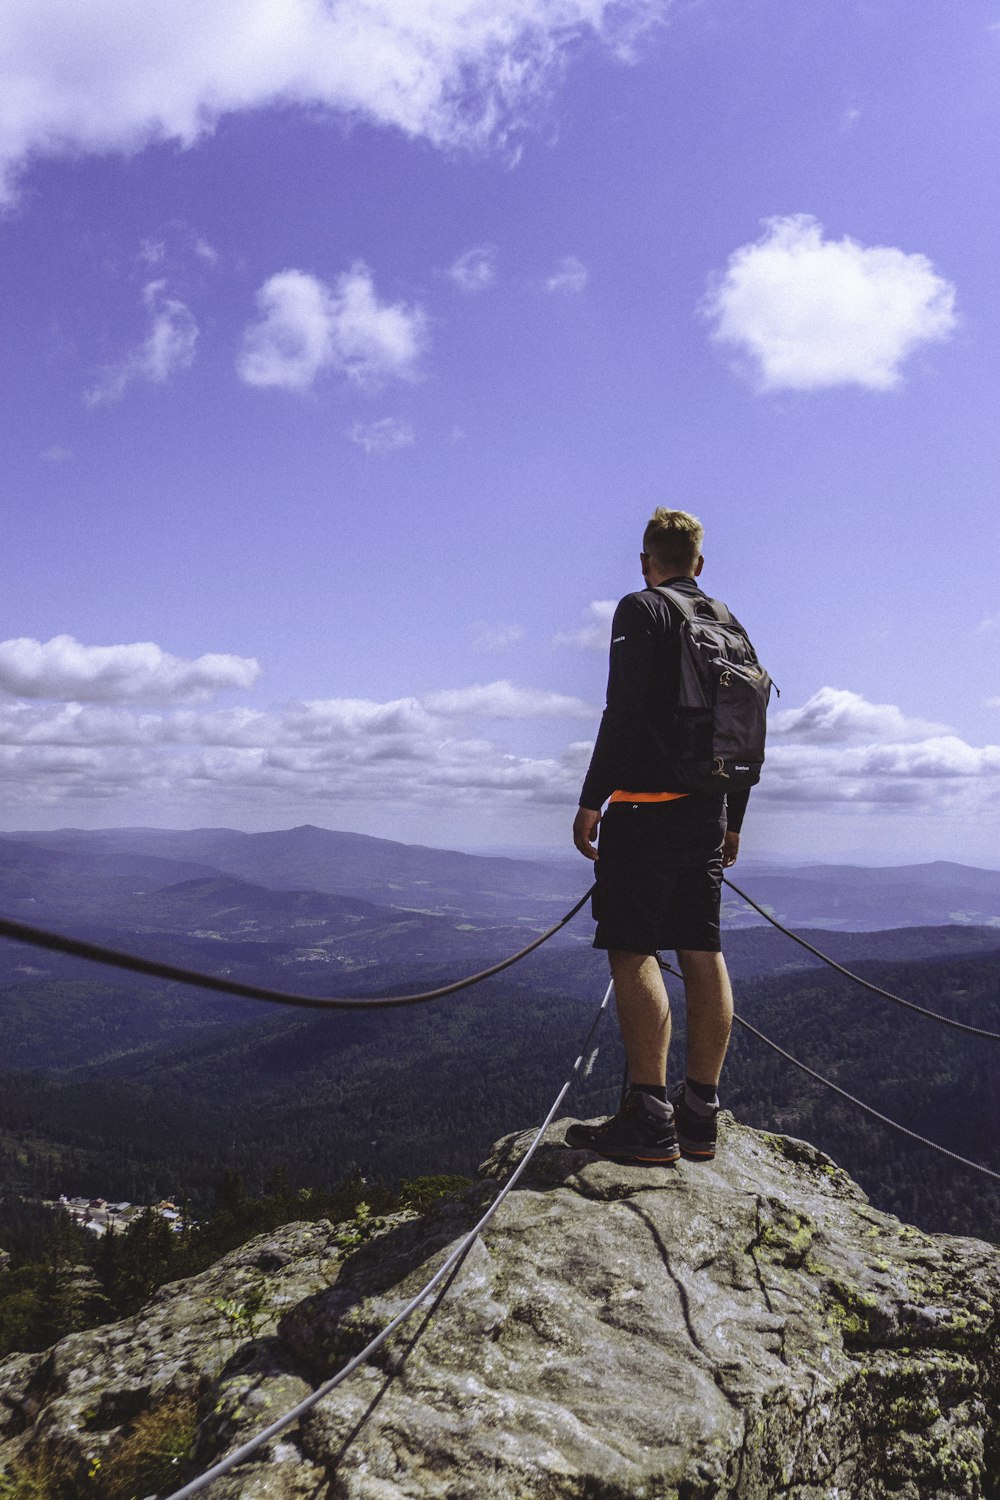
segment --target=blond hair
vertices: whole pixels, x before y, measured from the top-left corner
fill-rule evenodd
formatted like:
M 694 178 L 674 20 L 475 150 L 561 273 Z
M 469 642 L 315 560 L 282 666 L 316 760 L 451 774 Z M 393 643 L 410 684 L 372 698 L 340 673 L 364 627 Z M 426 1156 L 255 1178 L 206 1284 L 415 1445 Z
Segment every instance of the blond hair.
M 643 535 L 643 549 L 661 569 L 685 572 L 693 569 L 701 553 L 704 534 L 702 523 L 694 516 L 683 511 L 657 507 L 647 525 Z

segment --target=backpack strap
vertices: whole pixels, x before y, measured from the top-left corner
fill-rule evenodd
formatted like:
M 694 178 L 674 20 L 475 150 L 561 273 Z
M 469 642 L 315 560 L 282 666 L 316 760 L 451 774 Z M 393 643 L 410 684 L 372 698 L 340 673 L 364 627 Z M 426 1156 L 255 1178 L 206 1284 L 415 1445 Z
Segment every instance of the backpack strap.
M 654 585 L 655 590 L 669 600 L 680 612 L 683 618 L 689 621 L 698 618 L 711 618 L 724 625 L 731 625 L 733 621 L 730 611 L 725 604 L 700 592 L 700 597 L 694 598 L 665 584 Z

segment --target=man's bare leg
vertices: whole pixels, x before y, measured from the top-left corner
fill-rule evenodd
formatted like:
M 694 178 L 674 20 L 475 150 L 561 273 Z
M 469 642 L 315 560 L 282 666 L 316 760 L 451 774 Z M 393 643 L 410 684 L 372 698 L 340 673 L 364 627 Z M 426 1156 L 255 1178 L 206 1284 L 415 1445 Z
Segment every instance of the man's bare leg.
M 687 950 L 677 950 L 685 986 L 687 1021 L 687 1077 L 706 1085 L 718 1084 L 729 1041 L 733 1017 L 733 996 L 725 960 L 721 953 Z
M 667 1058 L 671 1033 L 670 1006 L 656 957 L 622 950 L 610 950 L 609 961 L 614 984 L 619 1023 L 628 1061 L 630 1080 L 637 1085 L 665 1086 Z M 697 955 L 704 958 L 717 955 Z

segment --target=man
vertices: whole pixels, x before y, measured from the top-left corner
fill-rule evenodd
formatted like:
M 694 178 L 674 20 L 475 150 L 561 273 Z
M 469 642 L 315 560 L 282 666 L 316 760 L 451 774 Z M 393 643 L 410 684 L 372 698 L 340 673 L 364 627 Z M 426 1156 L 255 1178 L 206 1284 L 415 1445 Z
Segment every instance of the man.
M 630 1086 L 620 1112 L 599 1126 L 572 1125 L 566 1142 L 618 1160 L 668 1164 L 681 1156 L 705 1161 L 715 1157 L 718 1084 L 732 1025 L 732 992 L 721 948 L 719 923 L 722 869 L 735 863 L 749 789 L 725 794 L 684 793 L 669 785 L 668 746 L 680 682 L 680 610 L 658 584 L 689 597 L 705 598 L 695 581 L 703 570 L 701 522 L 687 513 L 659 507 L 646 527 L 640 559 L 645 588 L 622 599 L 613 618 L 607 702 L 572 831 L 577 850 L 597 863 L 593 913 L 597 921 L 594 946 L 608 951 L 620 1027 L 628 1061 Z M 656 956 L 661 949 L 676 949 L 684 981 L 687 1012 L 687 1077 L 667 1098 L 666 1073 L 671 1028 L 669 1004 Z M 593 845 L 600 824 L 600 850 Z

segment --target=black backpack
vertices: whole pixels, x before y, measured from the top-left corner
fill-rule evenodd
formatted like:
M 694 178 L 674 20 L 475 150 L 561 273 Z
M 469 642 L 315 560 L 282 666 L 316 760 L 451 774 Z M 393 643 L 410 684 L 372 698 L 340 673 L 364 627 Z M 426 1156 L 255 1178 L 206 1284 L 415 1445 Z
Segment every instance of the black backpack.
M 679 613 L 680 670 L 677 704 L 671 720 L 668 751 L 670 787 L 694 793 L 721 792 L 745 788 L 758 783 L 765 754 L 766 712 L 773 681 L 760 663 L 746 632 L 724 604 L 706 596 L 693 597 L 660 584 L 656 587 Z

